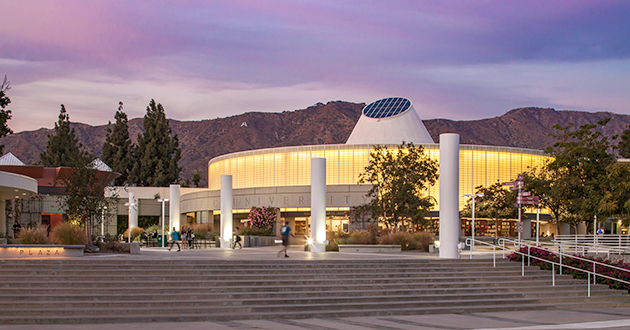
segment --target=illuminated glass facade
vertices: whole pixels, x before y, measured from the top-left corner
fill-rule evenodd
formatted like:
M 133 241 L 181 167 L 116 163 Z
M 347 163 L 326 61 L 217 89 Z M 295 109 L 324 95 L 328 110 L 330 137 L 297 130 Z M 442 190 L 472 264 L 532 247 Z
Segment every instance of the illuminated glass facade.
M 290 186 L 310 186 L 310 170 L 311 158 L 326 158 L 326 185 L 352 185 L 357 184 L 359 174 L 367 166 L 372 145 L 358 145 L 337 144 L 333 145 L 322 145 L 263 149 L 234 153 L 214 158 L 208 162 L 208 187 L 211 191 L 220 189 L 220 175 L 233 175 L 233 189 Z M 549 156 L 538 150 L 504 147 L 469 145 L 460 145 L 460 187 L 460 195 L 472 193 L 474 188 L 480 185 L 489 186 L 496 182 L 514 181 L 517 175 L 531 168 L 541 165 Z M 439 144 L 424 144 L 423 147 L 430 158 L 439 162 Z M 429 189 L 429 194 L 438 200 L 434 210 L 439 210 L 439 181 Z M 467 199 L 460 196 L 460 209 L 464 207 Z M 397 145 L 389 145 L 391 149 Z

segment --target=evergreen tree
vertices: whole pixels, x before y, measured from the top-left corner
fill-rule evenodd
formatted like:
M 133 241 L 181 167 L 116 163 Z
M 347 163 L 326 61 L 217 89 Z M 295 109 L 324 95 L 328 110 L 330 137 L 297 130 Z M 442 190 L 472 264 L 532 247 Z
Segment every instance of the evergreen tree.
M 53 135 L 48 135 L 48 140 L 46 150 L 40 154 L 40 163 L 47 167 L 61 167 L 59 166 L 72 167 L 77 166 L 77 164 L 84 164 L 90 158 L 87 152 L 83 151 L 83 147 L 76 137 L 74 131 L 70 126 L 69 116 L 66 111 L 65 107 L 62 103 L 58 121 L 55 125 Z
M 630 126 L 628 126 L 623 132 L 621 136 L 621 138 L 618 144 L 619 155 L 625 158 L 630 158 Z
M 115 185 L 121 186 L 128 182 L 129 176 L 134 163 L 133 152 L 134 147 L 131 142 L 129 134 L 128 119 L 126 113 L 123 112 L 123 103 L 119 102 L 118 110 L 115 115 L 116 121 L 112 129 L 110 121 L 108 127 L 105 141 L 103 145 L 101 160 L 112 168 L 113 171 L 123 175 L 115 180 Z
M 171 130 L 162 105 L 158 103 L 157 105 L 153 99 L 149 103 L 143 122 L 144 134 L 138 134 L 138 145 L 136 149 L 136 160 L 130 176 L 130 182 L 134 183 L 140 186 L 146 186 L 163 187 L 178 181 L 181 168 L 177 165 L 181 155 L 177 134 L 171 137 Z
M 11 110 L 4 110 L 11 102 L 10 98 L 5 94 L 10 88 L 10 84 L 7 80 L 7 78 L 5 75 L 3 82 L 0 86 L 0 138 L 1 138 L 13 133 L 13 131 L 7 126 L 7 121 L 11 119 Z M 0 145 L 0 156 L 3 152 L 4 145 Z

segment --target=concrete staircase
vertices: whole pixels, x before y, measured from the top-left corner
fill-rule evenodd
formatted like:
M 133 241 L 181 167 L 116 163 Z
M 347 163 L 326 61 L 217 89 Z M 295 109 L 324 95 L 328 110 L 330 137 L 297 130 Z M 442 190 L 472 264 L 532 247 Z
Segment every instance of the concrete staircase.
M 626 292 L 612 290 L 600 285 L 592 286 L 589 299 L 585 280 L 575 280 L 568 276 L 556 276 L 556 287 L 551 286 L 551 272 L 532 267 L 526 268 L 525 277 L 521 277 L 521 264 L 501 260 L 494 269 L 491 260 L 425 260 L 313 261 L 282 260 L 264 261 L 165 260 L 96 260 L 86 258 L 82 260 L 0 260 L 0 324 L 105 323 L 198 321 L 227 321 L 239 319 L 304 318 L 331 318 L 357 316 L 454 313 L 570 308 L 630 306 L 630 297 Z

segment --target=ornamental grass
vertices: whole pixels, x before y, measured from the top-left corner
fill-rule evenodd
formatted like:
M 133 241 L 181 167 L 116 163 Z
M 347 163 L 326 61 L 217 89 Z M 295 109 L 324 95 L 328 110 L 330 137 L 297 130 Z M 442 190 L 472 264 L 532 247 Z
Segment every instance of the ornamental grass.
M 56 226 L 51 233 L 51 238 L 55 244 L 70 245 L 83 245 L 87 244 L 87 238 L 84 230 L 80 228 L 69 223 L 64 222 Z
M 48 237 L 48 232 L 46 227 L 39 226 L 35 228 L 26 228 L 21 231 L 19 236 L 20 244 L 50 244 L 51 242 Z

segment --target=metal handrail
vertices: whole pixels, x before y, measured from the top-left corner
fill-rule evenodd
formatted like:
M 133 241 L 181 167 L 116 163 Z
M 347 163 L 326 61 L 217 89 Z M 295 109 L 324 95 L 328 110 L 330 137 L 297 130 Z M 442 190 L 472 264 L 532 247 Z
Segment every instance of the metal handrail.
M 533 241 L 526 240 L 522 240 L 521 246 L 524 243 L 535 246 L 548 246 L 553 247 L 549 250 L 555 250 L 556 248 L 560 251 L 574 250 L 577 253 L 581 253 L 583 257 L 587 252 L 594 250 L 596 255 L 601 252 L 607 254 L 607 257 L 610 257 L 611 253 L 620 255 L 628 252 L 628 249 L 607 246 L 605 245 L 594 244 L 584 243 L 576 243 L 572 242 L 568 243 L 561 241 L 551 242 L 542 242 L 536 243 Z
M 527 266 L 530 266 L 531 259 L 542 261 L 551 264 L 552 268 L 552 286 L 555 286 L 555 269 L 556 265 L 559 266 L 559 273 L 562 274 L 562 269 L 565 268 L 587 273 L 587 287 L 588 297 L 591 297 L 591 277 L 593 277 L 593 284 L 596 284 L 596 277 L 600 277 L 630 285 L 630 282 L 615 278 L 602 274 L 597 274 L 596 269 L 596 265 L 599 265 L 629 273 L 630 273 L 630 270 L 603 263 L 593 260 L 582 258 L 578 256 L 570 255 L 566 254 L 561 251 L 557 252 L 519 241 L 501 238 L 497 245 L 474 239 L 474 241 L 483 245 L 491 246 L 493 249 L 493 267 L 496 267 L 496 249 L 498 248 L 502 249 L 503 255 L 502 259 L 505 259 L 505 250 L 521 255 L 522 263 L 522 276 L 525 276 L 525 256 L 527 256 Z M 562 257 L 564 256 L 593 263 L 593 270 L 591 271 L 567 265 L 562 265 Z M 556 262 L 531 255 L 531 248 L 543 249 L 553 253 L 558 253 L 559 257 L 559 262 Z M 519 250 L 512 250 L 505 247 L 505 242 L 510 242 L 515 243 L 516 246 L 527 247 L 527 253 L 520 252 Z M 466 238 L 465 245 L 471 246 L 472 240 L 471 238 Z M 472 259 L 472 248 L 470 251 L 470 259 Z
M 598 245 L 614 246 L 619 247 L 623 247 L 630 248 L 630 235 L 622 235 L 604 234 L 594 235 L 590 234 L 588 235 L 584 234 L 582 235 L 559 235 L 555 236 L 554 241 L 558 242 L 561 241 L 565 242 L 570 241 L 583 243 L 586 242 Z

